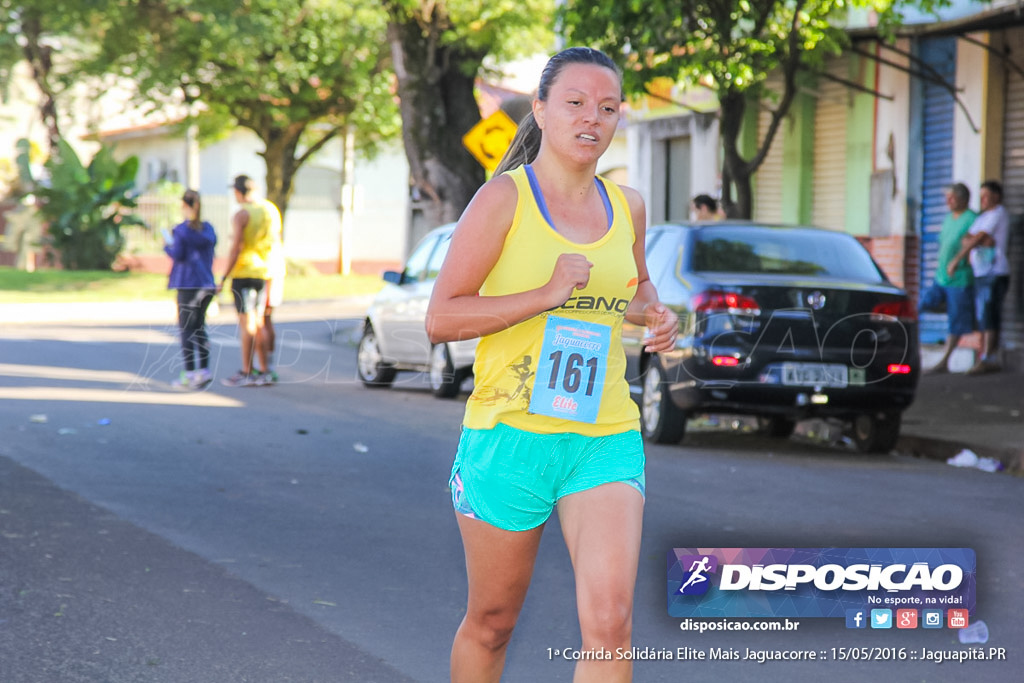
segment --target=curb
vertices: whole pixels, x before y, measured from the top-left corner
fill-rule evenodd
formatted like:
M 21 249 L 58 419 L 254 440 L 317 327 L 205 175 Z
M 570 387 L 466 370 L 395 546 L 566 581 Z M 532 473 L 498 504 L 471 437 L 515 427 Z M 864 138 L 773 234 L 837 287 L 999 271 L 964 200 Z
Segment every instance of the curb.
M 1024 472 L 1024 451 L 1012 449 L 980 445 L 908 434 L 904 434 L 899 437 L 896 449 L 914 456 L 945 462 L 965 449 L 971 450 L 981 458 L 991 458 L 1002 463 L 1007 473 L 1019 473 Z

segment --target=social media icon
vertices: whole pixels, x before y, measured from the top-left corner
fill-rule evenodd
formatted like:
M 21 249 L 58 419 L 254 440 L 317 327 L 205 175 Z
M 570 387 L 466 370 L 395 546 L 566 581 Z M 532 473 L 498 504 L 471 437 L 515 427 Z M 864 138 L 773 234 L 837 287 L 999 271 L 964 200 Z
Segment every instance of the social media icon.
M 900 629 L 916 629 L 918 625 L 918 611 L 915 609 L 898 609 L 896 615 L 896 627 Z
M 889 609 L 871 609 L 871 627 L 875 629 L 892 629 L 892 611 Z
M 865 610 L 861 609 L 846 609 L 846 627 L 858 629 L 867 628 L 867 614 Z
M 927 609 L 922 611 L 922 628 L 942 628 L 943 624 L 943 614 L 942 610 L 936 609 Z
M 964 609 L 950 609 L 947 614 L 948 618 L 948 627 L 952 629 L 959 629 L 966 628 L 968 624 L 968 610 Z

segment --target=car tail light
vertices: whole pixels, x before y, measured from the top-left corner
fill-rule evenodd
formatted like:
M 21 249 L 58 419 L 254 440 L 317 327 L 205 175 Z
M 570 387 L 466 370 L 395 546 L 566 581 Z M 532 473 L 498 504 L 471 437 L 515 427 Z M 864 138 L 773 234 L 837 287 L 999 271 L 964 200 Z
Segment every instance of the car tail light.
M 917 313 L 912 303 L 906 298 L 878 303 L 872 308 L 872 317 L 877 319 L 886 318 L 895 318 L 902 321 L 912 321 L 917 319 Z
M 911 366 L 906 364 L 890 364 L 886 367 L 889 374 L 909 374 L 911 371 Z
M 733 356 L 714 356 L 711 360 L 713 365 L 723 367 L 734 367 L 739 365 L 740 361 L 739 359 Z
M 705 291 L 696 295 L 694 299 L 694 308 L 697 313 L 711 313 L 726 312 L 730 314 L 749 315 L 760 315 L 760 305 L 752 298 L 735 292 L 719 291 Z

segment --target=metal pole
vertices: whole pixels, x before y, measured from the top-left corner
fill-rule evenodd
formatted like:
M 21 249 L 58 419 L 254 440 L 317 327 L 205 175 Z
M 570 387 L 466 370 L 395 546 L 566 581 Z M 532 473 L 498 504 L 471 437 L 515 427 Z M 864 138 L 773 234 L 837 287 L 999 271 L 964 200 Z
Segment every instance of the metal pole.
M 341 230 L 339 246 L 338 268 L 339 274 L 346 275 L 351 274 L 351 244 L 354 216 L 354 134 L 351 126 L 347 125 L 342 141 L 341 174 Z

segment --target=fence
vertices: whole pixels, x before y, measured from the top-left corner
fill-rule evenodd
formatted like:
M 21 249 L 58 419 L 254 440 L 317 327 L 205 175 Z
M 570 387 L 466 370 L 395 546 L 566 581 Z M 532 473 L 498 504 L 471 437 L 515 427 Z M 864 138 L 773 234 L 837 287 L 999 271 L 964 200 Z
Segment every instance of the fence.
M 135 212 L 145 223 L 140 226 L 129 226 L 123 229 L 122 234 L 125 239 L 125 255 L 140 256 L 162 253 L 164 242 L 161 231 L 165 229 L 169 231 L 183 220 L 181 210 L 181 198 L 152 195 L 144 195 L 138 198 L 138 204 Z M 225 196 L 203 196 L 202 201 L 202 219 L 220 228 L 218 236 L 227 236 L 225 230 L 230 224 L 230 214 L 229 197 Z M 230 249 L 230 239 L 219 239 L 216 251 L 218 256 L 225 254 Z

